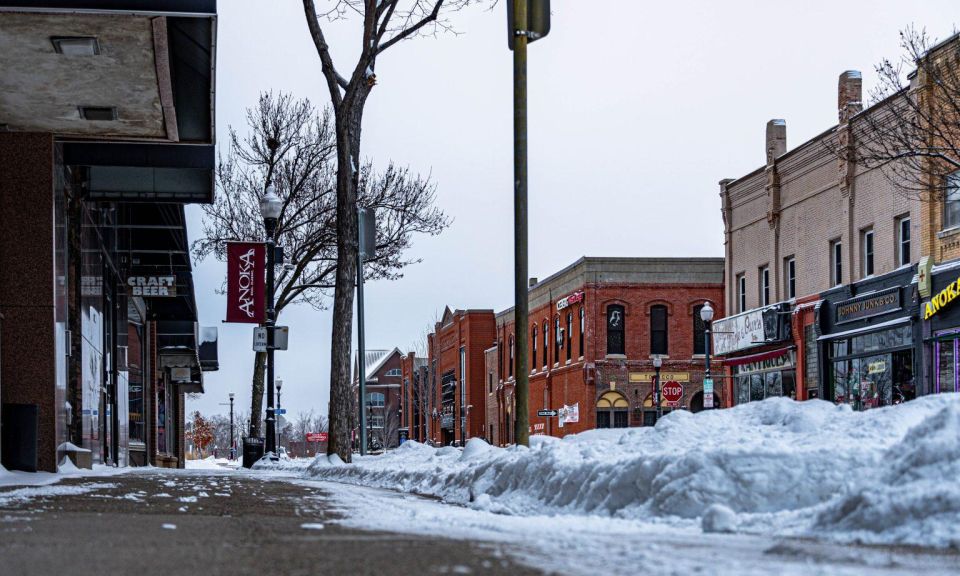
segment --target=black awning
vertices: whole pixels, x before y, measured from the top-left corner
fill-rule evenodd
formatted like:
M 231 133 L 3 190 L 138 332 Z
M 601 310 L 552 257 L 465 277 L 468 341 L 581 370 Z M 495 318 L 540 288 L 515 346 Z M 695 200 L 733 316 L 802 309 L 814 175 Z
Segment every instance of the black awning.
M 90 200 L 135 202 L 140 201 L 186 203 L 212 203 L 214 192 L 215 149 L 212 145 L 158 144 L 85 142 L 64 142 L 63 147 L 63 165 L 82 170 L 85 197 Z

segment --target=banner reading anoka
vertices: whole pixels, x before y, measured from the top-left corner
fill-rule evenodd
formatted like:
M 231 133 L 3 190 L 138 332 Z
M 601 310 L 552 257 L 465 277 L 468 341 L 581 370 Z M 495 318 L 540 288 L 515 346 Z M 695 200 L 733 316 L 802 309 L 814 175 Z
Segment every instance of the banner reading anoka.
M 228 242 L 227 247 L 227 305 L 226 322 L 249 323 L 262 323 L 265 318 L 265 249 L 264 243 L 240 242 Z

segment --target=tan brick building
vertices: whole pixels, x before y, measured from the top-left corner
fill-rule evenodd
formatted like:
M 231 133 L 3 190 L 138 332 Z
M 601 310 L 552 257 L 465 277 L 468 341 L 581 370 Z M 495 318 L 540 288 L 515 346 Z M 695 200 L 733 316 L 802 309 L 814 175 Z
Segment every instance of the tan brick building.
M 529 366 L 515 366 L 514 315 L 512 307 L 496 315 L 496 347 L 486 351 L 488 440 L 497 445 L 514 442 L 514 402 L 516 371 L 526 368 L 530 375 L 530 433 L 561 436 L 595 428 L 637 426 L 654 423 L 653 378 L 653 356 L 662 356 L 662 382 L 674 377 L 684 388 L 679 407 L 696 411 L 703 407 L 702 386 L 705 358 L 703 325 L 698 314 L 701 306 L 709 300 L 719 316 L 723 315 L 723 260 L 719 258 L 584 258 L 530 287 Z M 578 415 L 561 425 L 558 417 L 538 417 L 537 410 L 575 407 Z M 722 392 L 714 403 L 722 405 Z

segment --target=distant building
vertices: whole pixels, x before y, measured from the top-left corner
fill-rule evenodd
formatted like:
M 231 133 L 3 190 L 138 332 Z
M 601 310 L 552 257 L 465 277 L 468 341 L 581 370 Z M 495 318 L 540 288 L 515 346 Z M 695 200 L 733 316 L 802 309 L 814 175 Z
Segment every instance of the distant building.
M 401 431 L 404 427 L 402 411 L 403 402 L 402 393 L 402 374 L 401 363 L 403 356 L 398 348 L 391 350 L 369 350 L 365 352 L 366 380 L 365 386 L 366 396 L 364 404 L 368 449 L 373 451 L 396 448 L 400 443 Z M 355 406 L 357 406 L 359 390 L 359 369 L 355 363 L 353 385 Z M 359 414 L 353 420 L 359 420 Z M 356 439 L 361 436 L 357 432 Z
M 431 437 L 430 426 L 433 419 L 432 414 L 435 407 L 435 399 L 432 374 L 429 369 L 429 359 L 415 356 L 415 352 L 410 352 L 401 360 L 402 390 L 401 425 L 399 433 L 401 441 L 409 440 L 415 440 L 419 442 L 427 442 Z

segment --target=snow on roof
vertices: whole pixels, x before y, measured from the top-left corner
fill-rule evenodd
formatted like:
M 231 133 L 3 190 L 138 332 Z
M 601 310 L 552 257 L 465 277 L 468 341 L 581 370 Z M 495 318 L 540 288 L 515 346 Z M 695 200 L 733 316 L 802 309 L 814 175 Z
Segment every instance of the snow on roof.
M 397 347 L 391 350 L 366 350 L 364 355 L 365 359 L 364 365 L 366 369 L 365 374 L 365 380 L 369 380 L 375 377 L 376 373 L 381 369 L 383 365 L 394 354 L 403 355 Z M 358 380 L 358 371 L 355 363 L 354 380 Z

